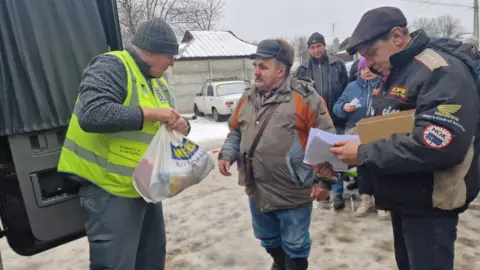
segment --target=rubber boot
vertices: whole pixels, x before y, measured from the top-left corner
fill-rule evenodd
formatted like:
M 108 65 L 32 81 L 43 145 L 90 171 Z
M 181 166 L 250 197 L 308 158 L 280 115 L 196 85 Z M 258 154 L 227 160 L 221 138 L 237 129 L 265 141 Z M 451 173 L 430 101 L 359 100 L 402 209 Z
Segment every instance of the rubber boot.
M 286 257 L 286 270 L 304 270 L 308 269 L 308 258 L 293 258 Z
M 334 209 L 337 210 L 341 210 L 345 208 L 345 202 L 343 196 L 344 195 L 335 195 L 333 202 Z
M 286 265 L 285 259 L 286 261 L 286 255 L 284 251 L 281 247 L 277 248 L 267 248 L 267 253 L 269 253 L 273 259 L 273 261 L 274 261 L 272 265 L 271 270 L 286 270 L 285 263 Z

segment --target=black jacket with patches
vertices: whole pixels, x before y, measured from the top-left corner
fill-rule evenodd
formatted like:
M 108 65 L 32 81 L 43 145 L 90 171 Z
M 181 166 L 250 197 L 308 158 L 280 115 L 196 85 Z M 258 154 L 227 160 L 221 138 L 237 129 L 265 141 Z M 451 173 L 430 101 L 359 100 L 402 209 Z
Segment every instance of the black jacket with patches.
M 360 169 L 368 174 L 373 182 L 376 205 L 379 209 L 424 215 L 446 214 L 463 212 L 479 192 L 479 163 L 478 159 L 479 115 L 479 82 L 475 72 L 474 60 L 468 49 L 459 42 L 449 39 L 432 39 L 420 30 L 412 34 L 412 40 L 408 48 L 390 58 L 393 69 L 387 80 L 381 84 L 380 89 L 374 94 L 370 116 L 377 116 L 399 111 L 415 109 L 415 119 L 414 130 L 408 134 L 396 134 L 387 139 L 359 146 Z
M 329 54 L 326 58 L 327 65 L 321 65 L 320 70 L 322 74 L 320 76 L 315 76 L 314 72 L 317 67 L 314 65 L 319 65 L 318 61 L 311 58 L 304 63 L 297 69 L 296 76 L 300 78 L 307 78 L 314 81 L 317 93 L 324 99 L 327 104 L 328 109 L 332 117 L 335 127 L 344 127 L 346 123 L 345 119 L 338 118 L 333 113 L 333 107 L 336 102 L 343 92 L 348 83 L 348 74 L 344 62 L 340 59 Z M 318 80 L 321 76 L 322 80 Z

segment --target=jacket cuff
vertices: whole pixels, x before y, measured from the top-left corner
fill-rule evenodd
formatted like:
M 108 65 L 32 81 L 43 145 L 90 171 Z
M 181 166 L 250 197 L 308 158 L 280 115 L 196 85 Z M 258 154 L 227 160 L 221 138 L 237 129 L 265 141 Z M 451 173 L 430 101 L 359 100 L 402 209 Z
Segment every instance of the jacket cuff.
M 183 118 L 187 121 L 188 127 L 187 135 L 189 135 L 191 130 L 191 126 L 189 120 L 185 118 Z
M 140 126 L 138 130 L 142 130 L 144 125 L 144 113 L 143 109 L 139 106 L 138 106 L 140 110 L 141 114 L 141 122 Z
M 367 161 L 368 163 L 368 144 L 362 144 L 360 145 L 359 145 L 357 153 L 357 158 L 359 162 L 358 166 L 361 166 L 366 165 Z
M 227 161 L 231 163 L 233 163 L 234 159 L 234 158 L 221 152 L 220 152 L 218 156 L 218 160 L 222 160 Z
M 331 191 L 332 190 L 332 186 L 335 181 L 328 179 L 330 178 L 324 177 L 315 176 L 314 179 L 314 186 L 317 187 L 327 190 Z

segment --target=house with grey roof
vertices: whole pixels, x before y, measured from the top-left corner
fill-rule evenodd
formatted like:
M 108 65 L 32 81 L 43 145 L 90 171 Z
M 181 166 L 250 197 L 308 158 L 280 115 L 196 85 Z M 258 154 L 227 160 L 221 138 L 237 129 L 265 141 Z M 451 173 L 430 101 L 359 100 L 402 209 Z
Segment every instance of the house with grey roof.
M 242 80 L 253 80 L 253 61 L 247 58 L 256 51 L 256 46 L 239 38 L 230 31 L 186 31 L 181 43 L 179 53 L 175 58 L 175 63 L 174 67 L 168 70 L 165 76 L 176 95 L 177 110 L 181 113 L 189 113 L 193 112 L 193 100 L 197 93 L 201 92 L 203 84 L 209 79 L 230 78 L 235 77 Z

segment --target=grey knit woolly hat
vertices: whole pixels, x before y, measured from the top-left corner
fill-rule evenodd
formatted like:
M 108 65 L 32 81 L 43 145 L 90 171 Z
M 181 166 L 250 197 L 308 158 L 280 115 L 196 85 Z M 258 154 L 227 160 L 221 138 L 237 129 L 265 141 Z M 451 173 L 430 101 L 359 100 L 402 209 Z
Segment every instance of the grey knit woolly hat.
M 132 40 L 132 44 L 148 52 L 160 54 L 166 54 L 177 55 L 179 50 L 179 45 L 176 37 L 172 29 L 169 24 L 159 17 L 155 17 L 141 24 L 138 28 Z

